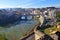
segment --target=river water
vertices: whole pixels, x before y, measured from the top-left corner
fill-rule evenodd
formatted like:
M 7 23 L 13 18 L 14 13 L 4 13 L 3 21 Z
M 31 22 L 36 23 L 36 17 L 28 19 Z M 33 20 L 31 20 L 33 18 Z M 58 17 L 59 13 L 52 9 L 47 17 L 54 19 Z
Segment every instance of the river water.
M 12 27 L 6 28 L 0 27 L 0 34 L 4 34 L 7 38 L 11 38 L 9 37 L 14 38 L 19 38 L 26 33 L 32 28 L 34 28 L 32 27 L 38 23 L 38 21 L 36 20 L 32 20 L 30 21 L 21 21 L 19 24 L 11 26 Z

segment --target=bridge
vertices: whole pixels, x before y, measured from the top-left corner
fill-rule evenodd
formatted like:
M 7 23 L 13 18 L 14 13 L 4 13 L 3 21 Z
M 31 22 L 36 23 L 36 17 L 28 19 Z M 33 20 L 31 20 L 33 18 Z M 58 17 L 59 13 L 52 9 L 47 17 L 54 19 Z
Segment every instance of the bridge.
M 33 19 L 35 17 L 33 16 L 38 16 L 36 15 L 40 16 L 38 13 L 37 15 L 31 14 L 29 15 L 22 15 L 20 16 L 20 20 L 24 20 L 24 21 Z

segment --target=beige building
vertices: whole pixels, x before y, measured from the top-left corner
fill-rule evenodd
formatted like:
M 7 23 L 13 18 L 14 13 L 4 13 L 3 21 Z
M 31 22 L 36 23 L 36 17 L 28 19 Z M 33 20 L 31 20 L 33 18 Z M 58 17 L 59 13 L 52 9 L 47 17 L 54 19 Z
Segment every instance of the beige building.
M 42 25 L 44 21 L 44 17 L 41 15 L 40 14 L 39 22 L 41 23 L 40 26 Z
M 41 10 L 35 10 L 31 12 L 34 14 L 43 14 L 39 11 Z
M 49 15 L 49 18 L 55 18 L 56 15 L 55 10 L 50 10 L 52 11 L 48 11 Z
M 50 35 L 53 40 L 58 40 L 58 36 L 55 34 L 51 34 L 53 35 Z

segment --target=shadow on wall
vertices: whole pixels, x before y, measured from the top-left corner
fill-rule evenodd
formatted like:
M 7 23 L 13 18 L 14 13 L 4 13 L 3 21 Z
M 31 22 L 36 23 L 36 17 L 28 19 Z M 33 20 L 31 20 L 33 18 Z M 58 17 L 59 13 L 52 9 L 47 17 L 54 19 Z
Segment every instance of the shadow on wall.
M 60 32 L 56 31 L 58 32 L 54 33 L 58 35 L 58 40 L 60 40 Z

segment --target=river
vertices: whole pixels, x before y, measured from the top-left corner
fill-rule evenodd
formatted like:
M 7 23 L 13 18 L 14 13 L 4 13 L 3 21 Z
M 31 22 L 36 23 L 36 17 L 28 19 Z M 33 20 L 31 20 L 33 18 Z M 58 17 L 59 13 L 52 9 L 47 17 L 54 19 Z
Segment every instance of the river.
M 34 28 L 32 27 L 38 23 L 38 21 L 36 20 L 33 20 L 29 21 L 21 21 L 19 24 L 11 26 L 12 27 L 6 28 L 0 27 L 0 34 L 4 34 L 6 38 L 7 38 L 10 39 L 8 38 L 12 39 L 10 37 L 18 39 L 19 38 L 26 33 L 32 28 Z

